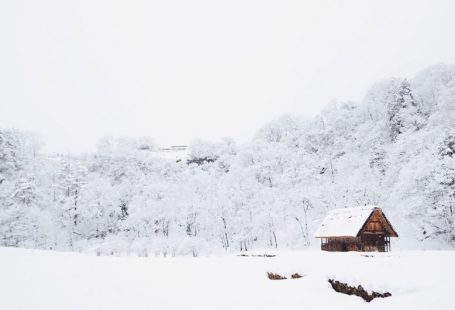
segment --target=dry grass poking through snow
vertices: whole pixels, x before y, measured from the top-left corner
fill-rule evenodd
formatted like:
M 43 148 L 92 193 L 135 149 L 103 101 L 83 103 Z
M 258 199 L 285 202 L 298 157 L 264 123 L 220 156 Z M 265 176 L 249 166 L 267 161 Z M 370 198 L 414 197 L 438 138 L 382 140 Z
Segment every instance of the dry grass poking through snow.
M 287 278 L 276 273 L 268 272 L 267 271 L 267 275 L 270 280 L 283 280 L 287 279 Z
M 291 275 L 291 278 L 294 279 L 298 279 L 304 277 L 298 273 L 295 273 Z
M 279 274 L 270 272 L 267 272 L 267 275 L 270 280 L 283 280 L 288 279 L 288 278 Z M 294 273 L 291 275 L 291 279 L 298 279 L 304 277 L 298 273 Z

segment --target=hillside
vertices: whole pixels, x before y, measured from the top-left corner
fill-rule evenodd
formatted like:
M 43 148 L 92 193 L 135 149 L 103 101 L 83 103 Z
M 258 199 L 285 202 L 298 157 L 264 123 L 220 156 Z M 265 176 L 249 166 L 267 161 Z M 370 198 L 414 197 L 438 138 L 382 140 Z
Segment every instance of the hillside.
M 144 256 L 190 254 L 195 256 L 210 252 L 249 250 L 264 248 L 293 249 L 314 245 L 313 233 L 327 211 L 334 208 L 376 204 L 381 206 L 401 236 L 398 248 L 432 249 L 453 248 L 455 239 L 455 66 L 442 64 L 427 68 L 411 79 L 393 78 L 374 84 L 361 102 L 335 102 L 329 105 L 316 118 L 308 119 L 291 116 L 282 116 L 263 127 L 252 141 L 241 146 L 229 139 L 214 143 L 195 141 L 190 145 L 187 161 L 156 157 L 157 145 L 149 138 L 107 138 L 100 140 L 97 153 L 77 156 L 39 154 L 40 141 L 33 134 L 11 129 L 0 129 L 0 246 L 83 251 L 94 251 L 101 254 L 132 253 Z

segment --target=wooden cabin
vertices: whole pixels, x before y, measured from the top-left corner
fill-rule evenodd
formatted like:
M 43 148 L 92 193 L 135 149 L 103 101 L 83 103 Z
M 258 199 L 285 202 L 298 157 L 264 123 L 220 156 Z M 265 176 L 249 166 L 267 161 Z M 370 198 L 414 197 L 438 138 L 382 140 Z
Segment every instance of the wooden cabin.
M 326 217 L 316 232 L 315 237 L 321 239 L 321 250 L 330 251 L 365 251 L 386 252 L 391 251 L 390 237 L 398 237 L 398 235 L 385 215 L 379 207 L 375 206 L 362 206 L 356 207 L 331 210 Z

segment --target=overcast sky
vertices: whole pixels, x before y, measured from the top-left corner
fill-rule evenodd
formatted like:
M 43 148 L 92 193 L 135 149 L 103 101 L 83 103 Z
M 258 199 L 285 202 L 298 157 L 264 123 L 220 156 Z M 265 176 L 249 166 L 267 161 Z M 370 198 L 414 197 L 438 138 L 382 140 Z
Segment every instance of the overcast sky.
M 70 0 L 0 0 L 0 127 L 13 127 L 39 132 L 45 141 L 47 151 L 66 151 L 77 152 L 94 150 L 98 138 L 105 135 L 124 136 L 152 136 L 158 143 L 166 145 L 188 143 L 194 138 L 215 140 L 228 135 L 243 143 L 251 138 L 262 125 L 284 113 L 310 116 L 316 114 L 332 99 L 359 101 L 373 82 L 392 76 L 411 77 L 421 69 L 435 63 L 455 63 L 455 1 L 406 1 L 344 1 L 298 0 L 294 1 L 238 0 L 223 1 L 175 0 L 158 1 Z

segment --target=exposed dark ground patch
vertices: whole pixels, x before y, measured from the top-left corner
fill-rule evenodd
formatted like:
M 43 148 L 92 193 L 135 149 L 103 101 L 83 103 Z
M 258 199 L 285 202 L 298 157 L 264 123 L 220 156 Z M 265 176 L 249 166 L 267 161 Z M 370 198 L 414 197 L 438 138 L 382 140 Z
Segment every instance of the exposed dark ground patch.
M 283 280 L 287 279 L 287 278 L 276 273 L 268 272 L 267 271 L 267 275 L 270 280 Z
M 358 296 L 362 298 L 366 301 L 369 302 L 375 298 L 383 298 L 392 296 L 392 294 L 388 292 L 383 293 L 379 293 L 374 291 L 370 294 L 360 285 L 356 286 L 358 287 L 350 286 L 345 283 L 343 283 L 333 279 L 329 279 L 328 281 L 331 285 L 333 289 L 337 292 L 349 295 L 353 295 Z
M 289 279 L 285 276 L 283 276 L 279 274 L 270 272 L 267 272 L 267 275 L 270 280 L 284 280 Z M 298 279 L 304 277 L 298 273 L 295 273 L 291 275 L 290 279 Z
M 304 277 L 298 273 L 295 273 L 291 275 L 291 278 L 294 279 L 298 279 Z

